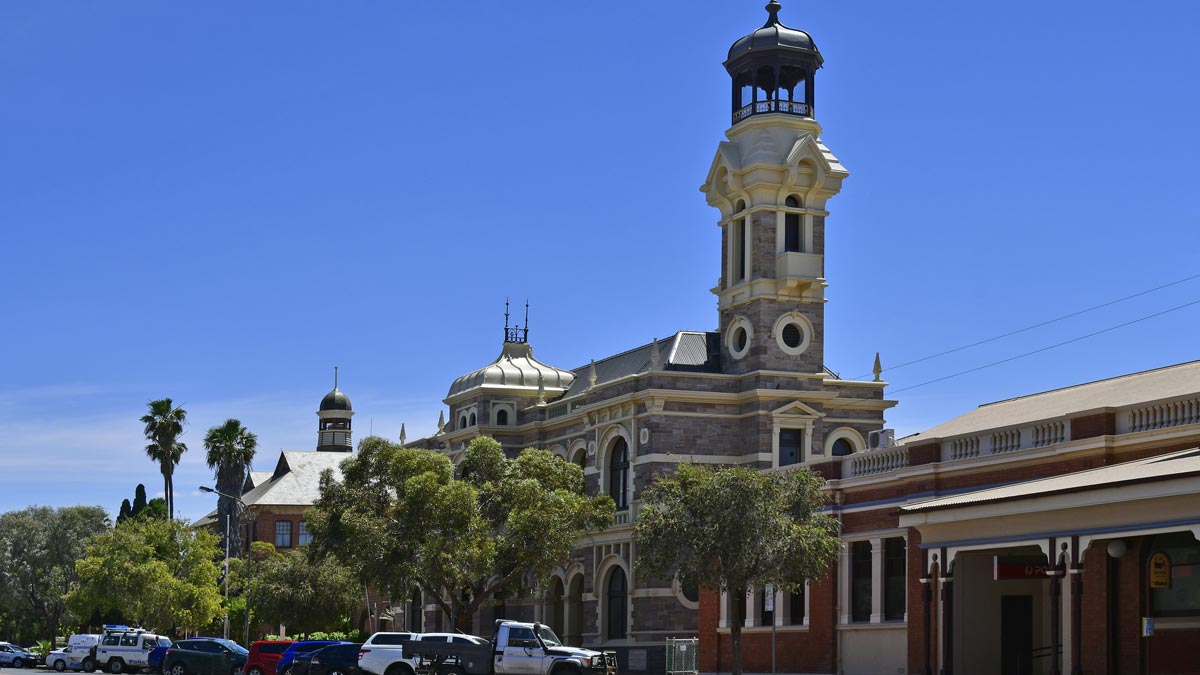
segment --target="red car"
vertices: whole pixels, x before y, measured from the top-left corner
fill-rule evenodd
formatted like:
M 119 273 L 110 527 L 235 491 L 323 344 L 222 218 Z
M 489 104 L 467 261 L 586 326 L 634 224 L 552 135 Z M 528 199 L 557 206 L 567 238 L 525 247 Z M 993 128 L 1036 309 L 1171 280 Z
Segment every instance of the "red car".
M 293 642 L 292 640 L 260 640 L 252 643 L 244 670 L 245 675 L 275 675 L 277 664 L 283 653 Z

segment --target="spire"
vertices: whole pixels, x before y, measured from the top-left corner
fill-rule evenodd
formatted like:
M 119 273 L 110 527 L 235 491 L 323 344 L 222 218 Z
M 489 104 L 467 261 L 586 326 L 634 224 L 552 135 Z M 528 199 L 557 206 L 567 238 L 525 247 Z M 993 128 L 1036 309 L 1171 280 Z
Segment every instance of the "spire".
M 877 382 L 881 381 L 881 374 L 883 370 L 881 364 L 880 355 L 878 351 L 875 356 L 874 364 L 873 369 L 874 377 L 874 381 Z
M 597 373 L 594 359 L 591 359 L 589 373 L 588 378 L 589 384 L 589 388 L 594 387 L 597 381 L 598 377 Z
M 402 424 L 399 436 L 399 440 L 402 445 L 406 442 L 406 432 L 405 425 L 402 421 Z
M 336 391 L 338 388 L 338 366 L 335 366 L 334 369 L 335 373 L 334 374 L 334 390 Z
M 650 364 L 652 370 L 657 370 L 661 364 L 661 355 L 658 344 L 657 338 L 653 338 L 651 343 Z
M 526 307 L 525 326 L 510 326 L 510 301 L 506 297 L 505 308 L 505 315 L 504 338 L 504 343 L 515 343 L 524 344 L 528 342 L 528 316 L 529 304 L 527 300 Z
M 439 417 L 437 425 L 437 434 L 441 434 L 444 433 L 445 422 L 444 411 L 439 411 Z
M 774 25 L 780 25 L 780 21 L 778 17 L 778 13 L 782 7 L 780 3 L 776 0 L 771 0 L 764 8 L 769 12 L 769 17 L 764 27 L 768 27 Z

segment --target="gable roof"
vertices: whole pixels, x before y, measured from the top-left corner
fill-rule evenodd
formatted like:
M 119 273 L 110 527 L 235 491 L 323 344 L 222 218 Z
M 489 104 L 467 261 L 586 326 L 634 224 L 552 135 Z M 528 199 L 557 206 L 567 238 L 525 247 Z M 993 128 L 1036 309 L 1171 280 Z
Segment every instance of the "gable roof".
M 1200 395 L 1200 360 L 1120 376 L 981 405 L 977 408 L 919 433 L 903 438 L 906 443 L 918 442 L 926 438 L 945 438 L 1034 422 L 1102 408 L 1114 408 L 1190 395 Z
M 314 503 L 319 496 L 319 482 L 321 473 L 326 469 L 332 470 L 335 479 L 341 479 L 341 463 L 354 455 L 346 452 L 300 451 L 282 451 L 273 471 L 251 471 L 247 481 L 248 490 L 240 497 L 249 506 L 308 506 Z M 193 523 L 194 528 L 216 523 L 217 511 L 215 510 Z

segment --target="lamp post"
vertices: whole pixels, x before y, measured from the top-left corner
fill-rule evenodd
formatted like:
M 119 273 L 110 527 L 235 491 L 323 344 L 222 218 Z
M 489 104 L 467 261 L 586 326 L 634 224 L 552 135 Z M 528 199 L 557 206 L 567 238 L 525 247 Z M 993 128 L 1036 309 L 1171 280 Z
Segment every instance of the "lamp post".
M 241 513 L 246 518 L 247 528 L 247 535 L 245 547 L 246 557 L 246 572 L 244 640 L 244 644 L 248 649 L 250 630 L 250 591 L 252 556 L 253 527 L 254 515 L 242 499 L 238 497 L 224 493 L 207 486 L 199 486 L 199 491 L 213 494 L 233 500 L 239 505 Z M 227 524 L 226 535 L 227 547 L 226 570 L 226 600 L 228 597 L 228 545 L 229 533 Z M 228 637 L 228 619 L 226 619 L 226 637 Z M 228 603 L 225 611 L 228 612 Z

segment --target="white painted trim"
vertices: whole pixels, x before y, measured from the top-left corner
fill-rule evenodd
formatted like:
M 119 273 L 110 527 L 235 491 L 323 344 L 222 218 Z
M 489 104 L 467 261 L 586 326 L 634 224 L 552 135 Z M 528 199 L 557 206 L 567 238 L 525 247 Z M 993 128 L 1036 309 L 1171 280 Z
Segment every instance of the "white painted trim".
M 810 345 L 814 334 L 814 329 L 810 320 L 803 313 L 792 311 L 784 314 L 777 318 L 772 327 L 770 336 L 774 338 L 779 349 L 790 356 L 797 356 L 806 352 Z M 802 336 L 801 344 L 796 347 L 792 347 L 786 344 L 783 338 L 783 332 L 786 326 L 795 324 L 800 331 Z

